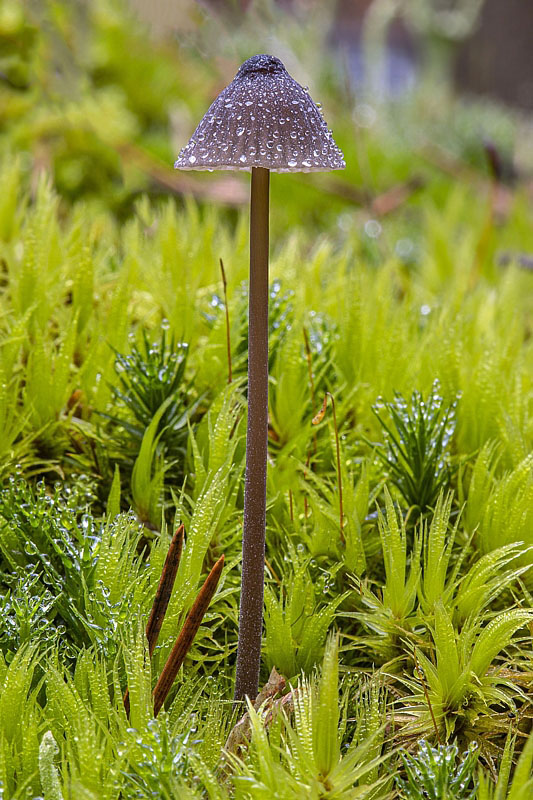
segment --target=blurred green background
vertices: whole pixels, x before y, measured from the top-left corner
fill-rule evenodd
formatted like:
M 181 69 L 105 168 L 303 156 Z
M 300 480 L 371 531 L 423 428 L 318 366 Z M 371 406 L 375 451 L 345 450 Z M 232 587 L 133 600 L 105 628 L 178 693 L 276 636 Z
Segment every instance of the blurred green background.
M 531 123 L 525 109 L 532 106 L 532 69 L 528 56 L 520 60 L 521 46 L 533 29 L 533 10 L 529 3 L 505 3 L 477 0 L 223 0 L 199 2 L 192 0 L 97 0 L 93 2 L 41 0 L 1 0 L 0 5 L 0 151 L 22 153 L 33 187 L 41 170 L 51 171 L 55 187 L 67 203 L 85 200 L 98 209 L 111 209 L 120 221 L 133 214 L 139 194 L 192 196 L 233 209 L 247 202 L 247 176 L 236 173 L 181 174 L 171 169 L 174 159 L 214 97 L 232 79 L 240 63 L 254 53 L 269 52 L 281 57 L 291 74 L 323 105 L 325 116 L 346 156 L 347 172 L 324 175 L 279 175 L 273 182 L 274 233 L 305 223 L 330 232 L 353 225 L 353 212 L 363 208 L 379 217 L 409 200 L 415 210 L 420 187 L 425 186 L 424 202 L 438 201 L 451 178 L 490 179 L 496 168 L 503 183 L 532 175 Z

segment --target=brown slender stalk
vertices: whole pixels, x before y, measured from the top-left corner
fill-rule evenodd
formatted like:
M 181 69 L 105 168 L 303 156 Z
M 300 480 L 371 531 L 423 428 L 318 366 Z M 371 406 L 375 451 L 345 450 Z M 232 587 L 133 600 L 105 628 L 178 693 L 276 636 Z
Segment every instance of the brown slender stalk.
M 308 369 L 310 390 L 311 396 L 312 410 L 313 416 L 316 412 L 316 402 L 314 380 L 312 366 L 312 359 L 310 345 L 307 331 L 304 325 L 303 330 L 304 341 L 305 343 L 306 357 Z M 317 440 L 316 431 L 313 431 L 314 452 L 316 455 L 317 449 Z
M 294 522 L 293 498 L 292 490 L 290 489 L 289 489 L 289 504 L 290 516 L 291 522 Z
M 333 395 L 328 391 L 325 395 L 321 410 L 315 416 L 312 421 L 314 425 L 319 424 L 324 418 L 327 407 L 327 397 L 331 399 L 336 446 L 337 471 L 339 492 L 339 513 L 340 537 L 343 544 L 345 543 L 345 538 L 343 529 L 344 525 L 342 479 L 341 467 L 340 448 L 335 403 Z
M 182 523 L 175 532 L 169 547 L 147 625 L 146 633 L 149 649 L 149 656 L 151 657 L 155 648 L 164 618 L 167 610 L 182 554 L 184 535 L 184 527 Z M 124 704 L 128 717 L 130 712 L 129 691 L 127 687 L 124 697 Z
M 281 586 L 282 582 L 280 578 L 277 574 L 272 565 L 270 561 L 265 557 L 265 563 L 273 578 L 277 583 L 277 584 Z
M 258 692 L 262 630 L 264 584 L 268 418 L 268 328 L 269 176 L 269 170 L 253 167 L 251 183 L 250 247 L 249 319 L 248 336 L 248 417 L 247 426 L 242 569 L 236 677 L 234 700 L 240 703 L 247 695 L 253 702 Z
M 157 716 L 173 684 L 177 674 L 192 644 L 204 616 L 216 591 L 224 564 L 224 555 L 222 555 L 212 568 L 190 610 L 161 674 L 153 691 L 154 709 L 154 716 Z
M 442 744 L 437 724 L 427 688 L 424 678 L 423 673 L 420 667 L 416 653 L 416 646 L 413 651 L 415 667 L 422 685 L 424 693 L 435 730 L 437 740 L 439 745 Z
M 230 331 L 230 325 L 228 304 L 227 295 L 227 284 L 224 266 L 222 258 L 219 259 L 219 260 L 222 277 L 225 309 L 226 329 L 227 356 L 228 364 L 228 384 L 232 383 L 232 359 L 231 354 Z
M 343 503 L 343 493 L 341 468 L 340 449 L 335 403 L 333 395 L 328 392 L 327 394 L 331 398 L 334 425 L 336 445 L 337 468 L 339 492 L 339 513 L 340 533 L 340 537 L 343 544 L 345 543 L 345 539 L 343 529 L 344 524 Z
M 311 396 L 313 414 L 315 414 L 316 403 L 315 398 L 315 393 L 314 380 L 312 368 L 312 360 L 309 339 L 306 327 L 304 325 L 303 329 L 303 333 L 306 353 L 307 367 L 308 365 L 309 380 Z
M 307 520 L 308 516 L 308 499 L 306 494 L 304 497 L 304 519 Z M 308 453 L 307 455 L 305 468 L 303 469 L 304 480 L 307 476 L 307 469 L 309 469 L 310 461 L 310 454 Z

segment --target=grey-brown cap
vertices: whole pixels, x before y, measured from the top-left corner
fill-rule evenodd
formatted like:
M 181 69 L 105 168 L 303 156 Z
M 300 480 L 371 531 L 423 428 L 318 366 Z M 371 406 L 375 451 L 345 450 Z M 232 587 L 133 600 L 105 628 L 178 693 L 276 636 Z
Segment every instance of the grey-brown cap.
M 319 109 L 306 90 L 290 76 L 280 60 L 272 55 L 257 55 L 244 62 L 231 83 L 223 90 L 210 107 L 188 143 L 181 151 L 174 166 L 180 169 L 209 170 L 218 169 L 249 170 L 253 167 L 263 167 L 275 172 L 302 172 L 325 171 L 345 168 L 344 157 L 334 140 Z

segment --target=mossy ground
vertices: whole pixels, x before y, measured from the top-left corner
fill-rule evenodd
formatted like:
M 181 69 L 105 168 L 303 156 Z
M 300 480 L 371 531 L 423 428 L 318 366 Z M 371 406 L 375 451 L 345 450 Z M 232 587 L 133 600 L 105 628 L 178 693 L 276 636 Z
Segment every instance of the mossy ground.
M 222 183 L 215 173 L 189 185 L 197 199 L 170 194 L 169 97 L 194 119 L 207 105 L 213 77 L 190 48 L 158 46 L 113 3 L 98 3 L 80 32 L 76 10 L 57 3 L 49 28 L 38 28 L 38 12 L 26 10 L 2 21 L 4 39 L 23 43 L 8 65 L 0 183 L 0 598 L 0 784 L 5 798 L 280 797 L 378 798 L 401 792 L 393 777 L 410 774 L 406 751 L 416 756 L 421 738 L 441 747 L 435 759 L 422 745 L 418 767 L 431 785 L 449 766 L 448 797 L 527 797 L 531 787 L 533 489 L 531 408 L 533 400 L 533 238 L 531 188 L 520 174 L 511 185 L 491 174 L 484 156 L 483 135 L 492 136 L 504 159 L 516 157 L 524 121 L 499 108 L 441 97 L 441 107 L 418 95 L 374 110 L 374 126 L 328 72 L 312 74 L 331 101 L 326 112 L 349 166 L 342 176 L 273 176 L 270 341 L 270 417 L 263 685 L 274 665 L 287 681 L 283 713 L 251 715 L 251 744 L 227 757 L 221 753 L 235 719 L 231 702 L 237 631 L 246 408 L 248 226 L 245 182 Z M 221 583 L 162 714 L 154 721 L 151 691 L 203 579 L 222 552 L 226 557 Z M 187 540 L 155 655 L 148 660 L 144 631 L 172 532 L 183 521 Z M 69 94 L 50 62 L 64 52 L 57 42 L 88 48 L 71 71 Z M 312 424 L 327 392 L 334 398 L 339 437 L 340 478 L 331 406 L 317 426 Z M 228 383 L 227 329 L 220 259 L 226 267 L 232 375 Z M 204 199 L 212 186 L 236 206 Z M 139 90 L 143 70 L 150 72 L 151 97 Z M 143 43 L 141 64 L 128 57 L 134 42 Z M 130 719 L 122 702 L 126 685 L 130 695 Z

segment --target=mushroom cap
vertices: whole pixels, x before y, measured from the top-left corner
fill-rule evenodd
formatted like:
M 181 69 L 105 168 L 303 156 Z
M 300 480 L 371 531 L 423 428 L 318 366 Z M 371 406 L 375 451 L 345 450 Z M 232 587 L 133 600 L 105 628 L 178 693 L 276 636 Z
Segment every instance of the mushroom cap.
M 256 55 L 242 64 L 233 80 L 216 98 L 199 124 L 187 145 L 182 149 L 174 165 L 178 169 L 211 170 L 218 169 L 249 170 L 253 167 L 263 167 L 275 172 L 304 172 L 327 171 L 345 168 L 344 157 L 334 140 L 319 109 L 306 90 L 290 76 L 280 60 L 272 55 Z

